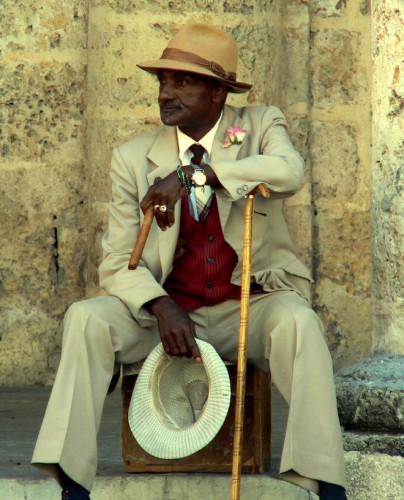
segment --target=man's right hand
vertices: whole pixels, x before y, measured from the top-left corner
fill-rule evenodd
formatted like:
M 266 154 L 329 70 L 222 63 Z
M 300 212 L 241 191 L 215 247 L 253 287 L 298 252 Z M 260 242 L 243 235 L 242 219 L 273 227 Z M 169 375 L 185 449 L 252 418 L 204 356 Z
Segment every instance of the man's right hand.
M 196 340 L 195 325 L 188 315 L 174 300 L 167 296 L 161 296 L 145 304 L 147 310 L 156 316 L 161 340 L 165 351 L 170 355 L 184 357 L 193 357 L 197 363 L 201 363 L 201 355 Z

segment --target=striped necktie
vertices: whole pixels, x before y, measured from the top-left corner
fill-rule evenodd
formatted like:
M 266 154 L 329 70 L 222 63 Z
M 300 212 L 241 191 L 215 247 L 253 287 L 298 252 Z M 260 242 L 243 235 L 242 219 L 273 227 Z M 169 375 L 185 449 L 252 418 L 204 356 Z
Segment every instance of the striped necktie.
M 201 187 L 194 187 L 191 195 L 191 199 L 194 192 L 197 210 L 197 215 L 192 209 L 193 203 L 190 204 L 192 217 L 200 221 L 204 221 L 208 213 L 212 198 L 213 193 L 211 187 L 208 185 Z M 199 166 L 202 160 L 203 156 L 206 151 L 204 147 L 200 145 L 195 143 L 189 148 L 193 154 L 190 162 L 194 165 Z

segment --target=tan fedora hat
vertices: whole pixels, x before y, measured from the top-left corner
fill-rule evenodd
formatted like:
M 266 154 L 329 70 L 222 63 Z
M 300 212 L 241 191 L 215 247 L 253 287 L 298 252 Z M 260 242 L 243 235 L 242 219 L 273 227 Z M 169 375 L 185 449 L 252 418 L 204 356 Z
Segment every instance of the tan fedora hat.
M 211 442 L 222 426 L 227 415 L 230 403 L 231 389 L 227 368 L 211 344 L 196 339 L 203 362 L 199 365 L 192 359 L 168 356 L 161 343 L 150 353 L 143 365 L 136 382 L 129 407 L 128 416 L 129 425 L 133 435 L 141 447 L 152 456 L 164 459 L 178 459 L 195 453 Z
M 183 71 L 209 76 L 222 82 L 228 86 L 230 92 L 239 93 L 246 92 L 252 88 L 251 84 L 237 82 L 238 49 L 235 39 L 229 34 L 214 26 L 197 23 L 192 23 L 184 25 L 177 34 L 171 39 L 159 60 L 144 61 L 136 65 L 140 68 L 155 75 L 159 69 Z

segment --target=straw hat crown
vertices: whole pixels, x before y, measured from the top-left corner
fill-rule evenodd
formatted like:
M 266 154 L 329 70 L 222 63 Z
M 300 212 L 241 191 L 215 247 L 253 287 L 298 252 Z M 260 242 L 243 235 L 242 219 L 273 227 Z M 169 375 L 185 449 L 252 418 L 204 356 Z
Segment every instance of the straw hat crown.
M 155 75 L 159 69 L 185 71 L 208 76 L 223 82 L 228 86 L 229 91 L 239 93 L 248 91 L 253 85 L 237 81 L 238 48 L 235 39 L 229 34 L 214 26 L 198 23 L 189 23 L 182 28 L 170 41 L 159 59 L 140 63 L 137 66 Z

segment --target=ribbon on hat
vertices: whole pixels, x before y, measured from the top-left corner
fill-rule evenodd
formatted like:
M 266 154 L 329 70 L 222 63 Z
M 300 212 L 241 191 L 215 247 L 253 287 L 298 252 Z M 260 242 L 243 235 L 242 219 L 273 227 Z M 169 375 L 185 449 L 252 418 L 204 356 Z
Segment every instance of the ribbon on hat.
M 209 70 L 217 76 L 225 80 L 236 82 L 236 73 L 227 71 L 220 65 L 213 61 L 209 61 L 193 53 L 174 48 L 166 48 L 161 55 L 160 59 L 167 59 L 180 61 L 189 63 L 194 64 Z

